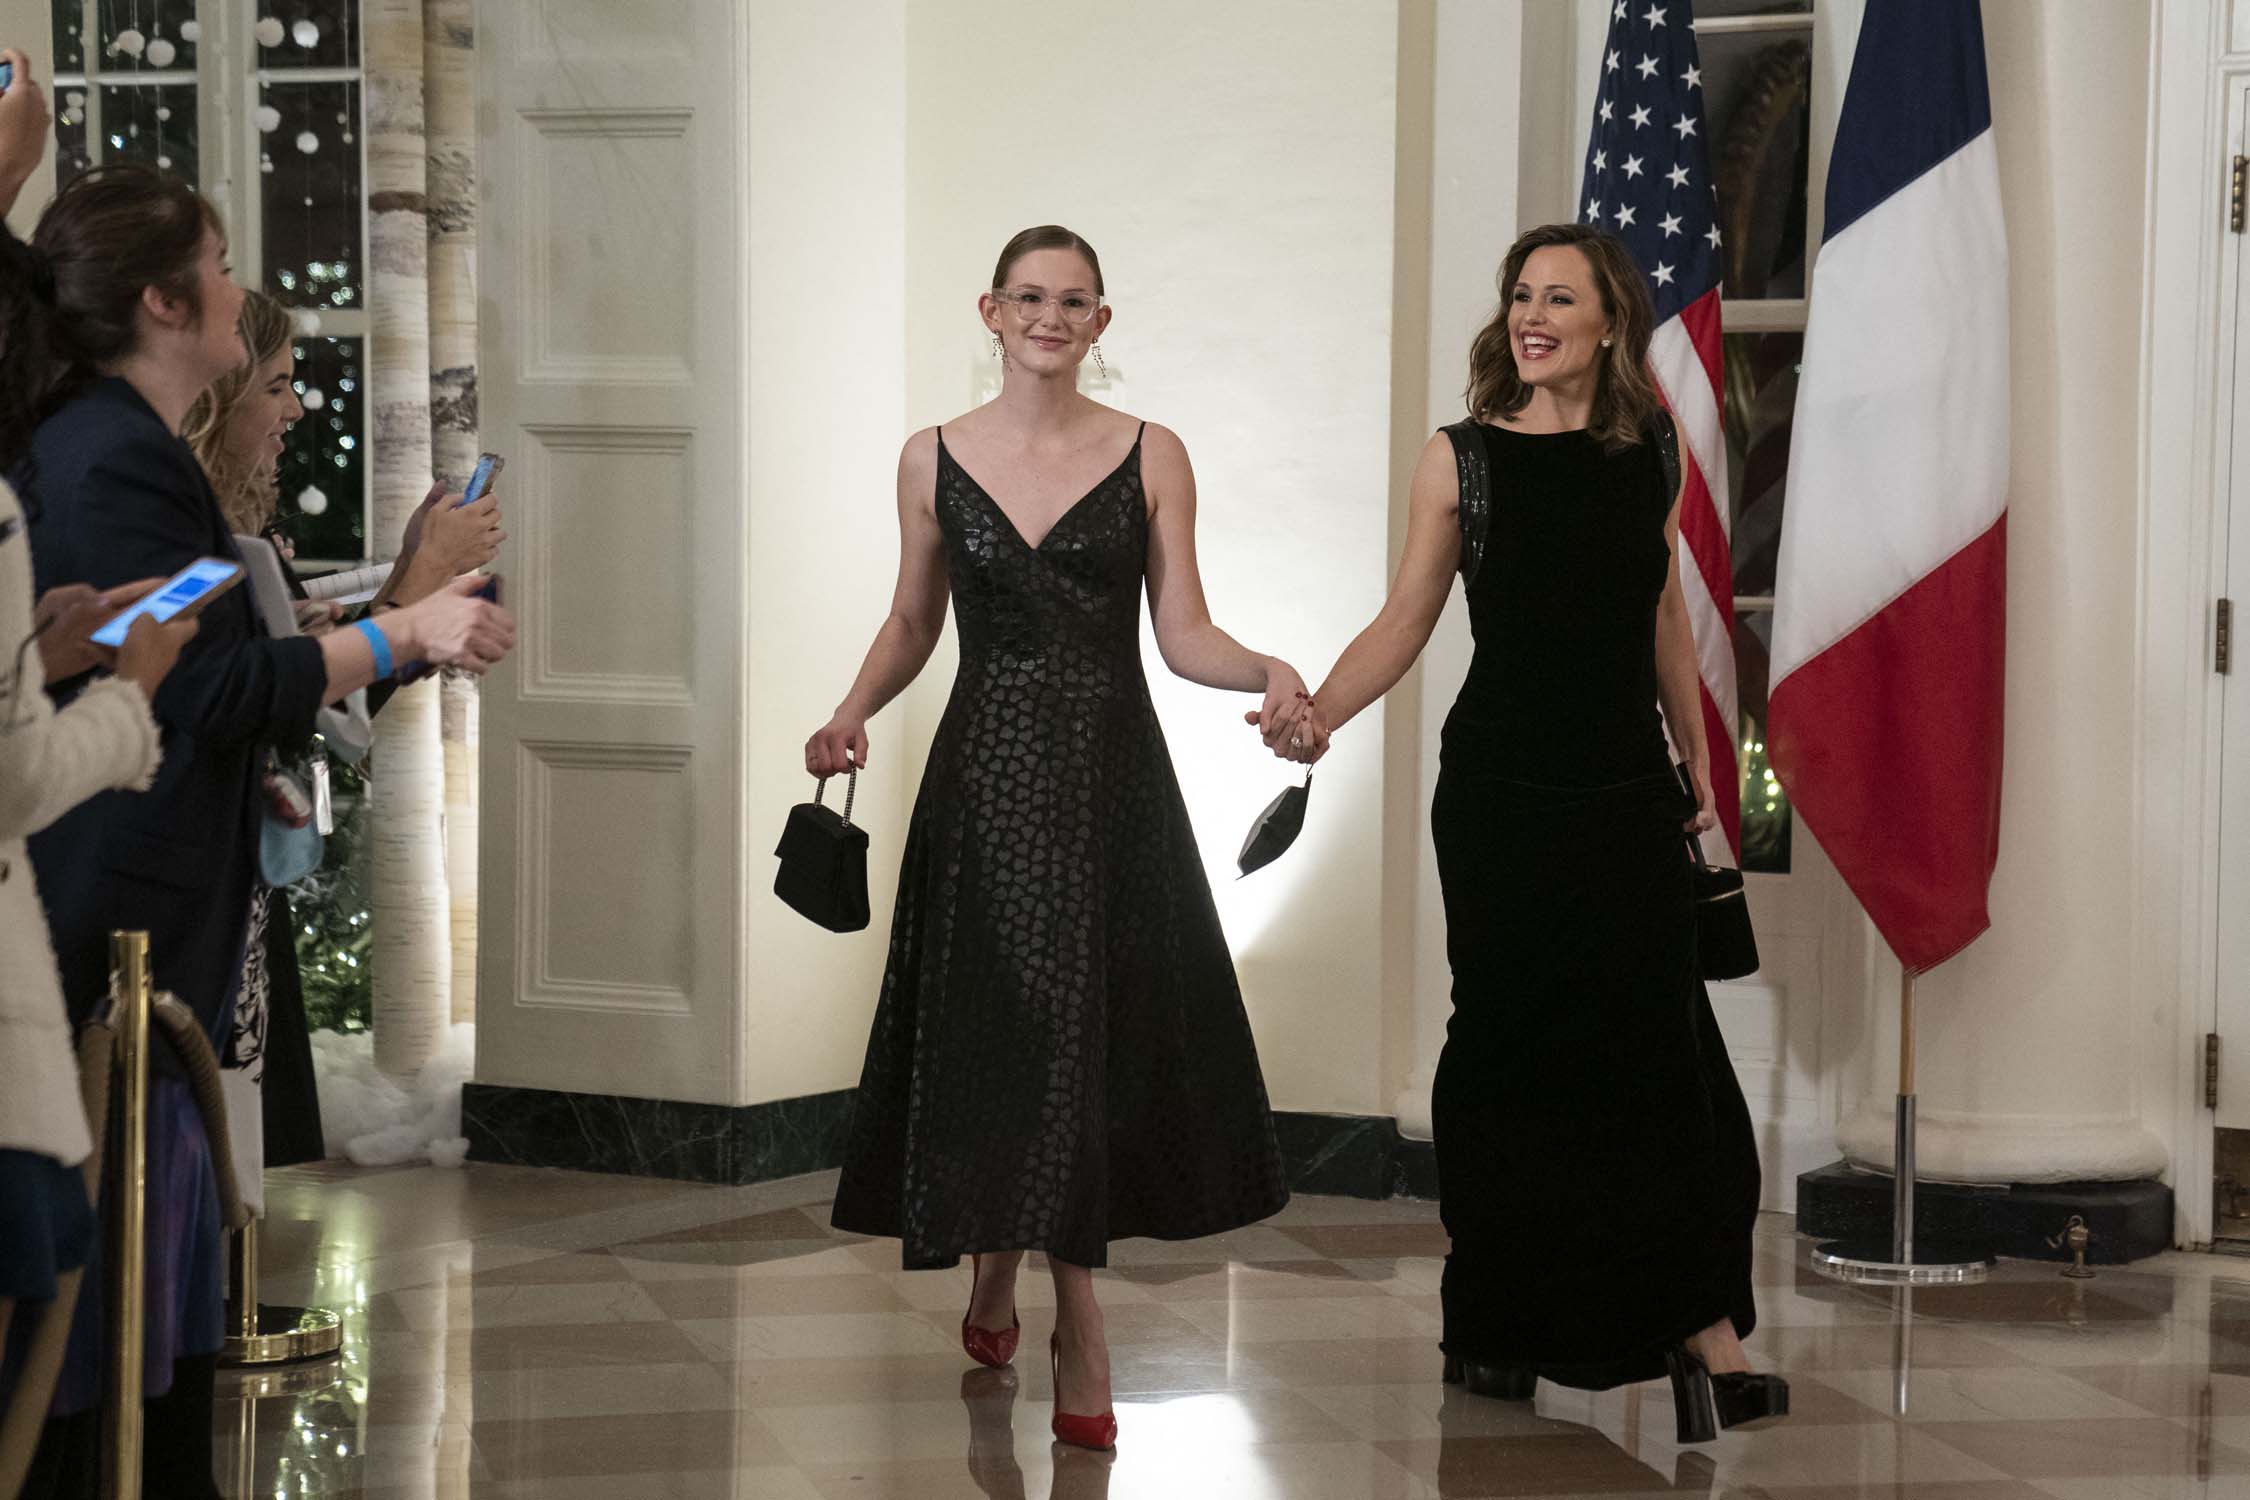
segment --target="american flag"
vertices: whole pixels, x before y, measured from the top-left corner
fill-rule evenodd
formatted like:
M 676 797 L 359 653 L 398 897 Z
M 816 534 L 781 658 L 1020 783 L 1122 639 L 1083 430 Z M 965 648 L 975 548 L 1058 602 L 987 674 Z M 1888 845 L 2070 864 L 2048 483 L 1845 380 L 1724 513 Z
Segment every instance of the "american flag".
M 1722 426 L 1721 267 L 1718 204 L 1709 166 L 1701 79 L 1690 0 L 1616 0 L 1608 32 L 1580 199 L 1580 220 L 1621 237 L 1649 278 L 1657 324 L 1651 351 L 1651 369 L 1679 428 L 1685 484 L 1680 530 L 1680 572 L 1696 647 L 1713 784 L 1728 849 L 1739 850 L 1738 722 L 1725 445 Z

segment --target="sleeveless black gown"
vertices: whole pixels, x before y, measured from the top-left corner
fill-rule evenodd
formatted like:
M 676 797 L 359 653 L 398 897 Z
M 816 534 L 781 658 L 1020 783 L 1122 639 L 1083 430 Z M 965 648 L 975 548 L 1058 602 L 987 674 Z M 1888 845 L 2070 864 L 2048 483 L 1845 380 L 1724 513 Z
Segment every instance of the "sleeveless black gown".
M 933 743 L 906 840 L 890 946 L 832 1219 L 838 1229 L 900 1238 L 905 1268 L 947 1268 L 965 1253 L 1036 1249 L 1075 1265 L 1103 1266 L 1113 1238 L 1199 1238 L 1272 1215 L 1288 1200 L 1273 1123 L 1234 969 L 1141 666 L 1140 618 L 1148 529 L 1138 438 L 1124 460 L 1032 547 L 946 448 L 940 433 L 934 508 L 946 542 L 959 648 L 957 681 Z
M 1442 1284 L 1446 1352 L 1480 1363 L 1532 1365 L 1554 1382 L 1595 1389 L 1662 1376 L 1664 1349 L 1728 1316 L 1743 1336 L 1754 1326 L 1750 1245 L 1760 1186 L 1754 1131 L 1699 973 L 1683 821 L 1695 811 L 1672 772 L 1658 708 L 1654 627 L 1669 562 L 1664 526 L 1670 499 L 1654 442 L 1611 453 L 1586 433 L 1528 434 L 1486 425 L 1490 496 L 1463 465 L 1464 574 L 1476 651 L 1444 730 L 1432 822 L 1446 912 L 1454 1007 L 1432 1094 L 1443 1220 L 1453 1241 Z M 1468 423 L 1446 429 L 1458 453 L 1478 438 Z

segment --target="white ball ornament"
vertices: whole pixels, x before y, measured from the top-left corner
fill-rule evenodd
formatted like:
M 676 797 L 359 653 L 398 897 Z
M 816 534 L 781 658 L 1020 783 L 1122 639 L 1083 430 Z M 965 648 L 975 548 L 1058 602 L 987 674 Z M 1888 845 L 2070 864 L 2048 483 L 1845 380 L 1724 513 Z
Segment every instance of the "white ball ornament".
M 319 313 L 310 309 L 298 309 L 293 314 L 293 323 L 297 335 L 301 337 L 312 337 L 318 334 L 322 325 Z
M 269 16 L 259 19 L 254 29 L 254 37 L 260 46 L 270 48 L 281 46 L 286 34 L 282 21 L 277 18 Z
M 327 402 L 324 391 L 317 387 L 308 387 L 301 395 L 300 402 L 307 411 L 319 411 L 325 408 Z
M 316 517 L 324 514 L 330 501 L 323 491 L 316 486 L 307 486 L 297 497 L 297 509 L 303 514 Z
M 113 50 L 126 56 L 138 58 L 142 56 L 147 46 L 147 40 L 142 32 L 131 27 L 119 32 L 112 43 Z
M 299 47 L 309 49 L 315 47 L 320 40 L 321 34 L 318 25 L 310 19 L 299 19 L 292 29 L 293 38 Z
M 168 68 L 175 61 L 177 54 L 175 44 L 167 39 L 159 37 L 152 40 L 147 44 L 146 57 L 150 65 L 157 68 Z
M 296 148 L 302 153 L 308 155 L 314 154 L 319 150 L 320 142 L 316 134 L 308 130 L 298 134 L 295 141 Z
M 281 122 L 280 112 L 275 107 L 268 105 L 260 105 L 255 112 L 255 122 L 261 133 L 271 133 L 276 130 Z
M 200 24 L 198 20 L 190 19 L 181 23 L 178 29 L 181 39 L 191 44 L 200 41 Z

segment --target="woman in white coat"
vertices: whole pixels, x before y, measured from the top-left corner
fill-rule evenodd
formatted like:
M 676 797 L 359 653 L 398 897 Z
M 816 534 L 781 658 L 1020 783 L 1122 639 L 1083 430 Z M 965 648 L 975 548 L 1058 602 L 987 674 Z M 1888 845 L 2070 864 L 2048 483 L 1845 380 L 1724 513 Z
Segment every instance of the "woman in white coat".
M 144 789 L 159 763 L 159 738 L 149 701 L 196 627 L 192 619 L 165 625 L 137 621 L 122 649 L 111 654 L 86 639 L 101 620 L 158 582 L 101 594 L 79 584 L 57 588 L 35 604 L 26 522 L 14 491 L 0 482 L 0 671 L 0 1412 L 8 1409 L 32 1329 L 12 1326 L 18 1304 L 43 1304 L 73 1293 L 96 1227 L 79 1169 L 93 1147 L 79 1092 L 70 1029 L 25 839 L 92 795 L 113 788 Z M 58 712 L 43 685 L 102 665 L 112 669 Z M 0 1454 L 0 1493 L 13 1493 L 14 1480 Z

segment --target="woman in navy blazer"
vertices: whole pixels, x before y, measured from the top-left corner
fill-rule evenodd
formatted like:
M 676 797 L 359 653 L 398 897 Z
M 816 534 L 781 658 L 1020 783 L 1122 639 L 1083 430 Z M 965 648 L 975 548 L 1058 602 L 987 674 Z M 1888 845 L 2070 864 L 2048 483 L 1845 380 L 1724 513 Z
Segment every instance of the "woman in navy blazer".
M 42 589 L 75 582 L 101 587 L 176 571 L 200 557 L 237 555 L 204 471 L 177 430 L 194 398 L 244 357 L 235 325 L 243 293 L 228 280 L 224 234 L 211 208 L 188 187 L 140 168 L 116 166 L 75 178 L 44 211 L 30 246 L 4 240 L 0 301 L 0 464 L 31 510 L 34 572 Z M 304 744 L 317 709 L 415 659 L 484 670 L 511 649 L 514 624 L 499 607 L 468 597 L 472 578 L 417 604 L 315 640 L 265 638 L 244 589 L 217 598 L 152 705 L 164 748 L 150 791 L 98 795 L 41 833 L 30 845 L 73 1021 L 89 1016 L 107 991 L 107 935 L 115 927 L 148 931 L 155 982 L 191 1007 L 217 1048 L 228 1042 L 264 815 L 259 760 L 266 747 Z M 176 1066 L 155 1081 L 150 1120 L 146 1469 L 157 1494 L 212 1497 L 210 1380 L 219 1344 L 225 1279 L 209 1148 Z M 28 1494 L 87 1493 L 92 1480 L 102 1301 L 86 1297 Z M 83 683 L 50 684 L 66 697 Z

